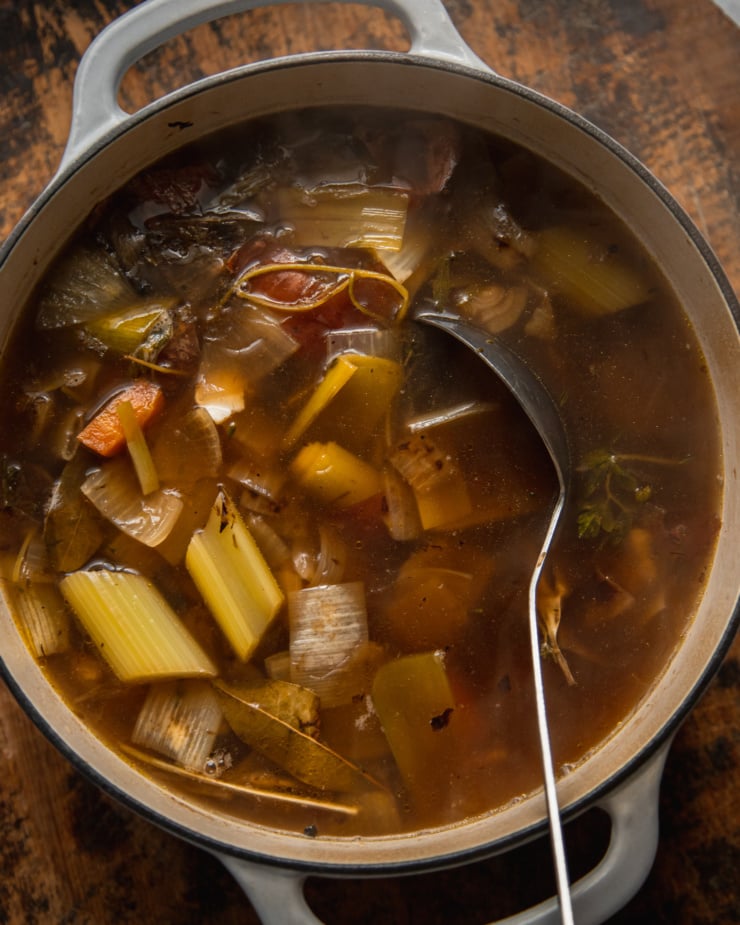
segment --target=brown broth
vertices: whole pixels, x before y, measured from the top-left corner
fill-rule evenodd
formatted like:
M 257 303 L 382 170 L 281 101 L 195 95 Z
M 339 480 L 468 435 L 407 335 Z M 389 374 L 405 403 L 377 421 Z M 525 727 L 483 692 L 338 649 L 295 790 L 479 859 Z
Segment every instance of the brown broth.
M 151 361 L 169 372 L 134 364 L 84 319 L 42 321 L 78 309 L 85 299 L 49 300 L 61 287 L 53 270 L 29 305 L 3 366 L 3 577 L 12 586 L 28 532 L 41 536 L 54 483 L 75 464 L 86 473 L 107 462 L 75 442 L 78 430 L 116 390 L 139 374 L 161 384 L 166 408 L 144 431 L 150 446 L 162 445 L 196 401 L 206 348 L 237 369 L 257 369 L 241 318 L 265 312 L 229 289 L 248 266 L 299 261 L 385 273 L 386 255 L 362 245 L 298 245 L 278 205 L 291 183 L 320 205 L 328 191 L 389 190 L 408 206 L 404 248 L 420 247 L 406 284 L 412 301 L 431 298 L 480 319 L 482 292 L 494 306 L 485 322 L 535 368 L 560 402 L 576 465 L 574 498 L 547 573 L 564 588 L 558 641 L 574 681 L 550 658 L 544 665 L 555 761 L 561 771 L 580 762 L 621 724 L 664 671 L 694 612 L 716 540 L 720 494 L 717 418 L 711 385 L 689 321 L 648 255 L 609 211 L 572 180 L 512 144 L 461 126 L 389 112 L 293 113 L 244 126 L 152 168 L 111 199 L 73 239 L 56 265 L 78 260 L 82 248 L 109 255 L 130 290 L 128 300 L 161 300 L 171 329 L 149 343 Z M 231 731 L 221 731 L 216 746 L 231 762 L 220 780 L 277 786 L 321 801 L 343 799 L 362 808 L 349 819 L 322 810 L 287 808 L 224 793 L 140 764 L 165 785 L 240 817 L 294 830 L 353 836 L 447 824 L 503 806 L 540 786 L 526 618 L 527 586 L 554 496 L 555 482 L 546 453 L 516 403 L 488 371 L 461 347 L 408 321 L 376 323 L 348 302 L 346 291 L 304 312 L 270 311 L 301 346 L 247 389 L 244 405 L 217 422 L 223 469 L 191 482 L 192 458 L 167 463 L 186 474 L 164 485 L 186 501 L 191 531 L 201 531 L 221 484 L 246 517 L 256 514 L 276 532 L 291 554 L 274 572 L 286 593 L 312 585 L 323 528 L 341 544 L 342 582 L 364 583 L 371 648 L 354 687 L 339 705 L 322 707 L 320 739 L 387 788 L 346 796 L 293 780 Z M 286 474 L 303 443 L 337 439 L 378 470 L 389 466 L 403 482 L 409 452 L 423 446 L 439 470 L 452 464 L 458 472 L 445 482 L 453 508 L 462 485 L 471 506 L 406 540 L 389 536 L 387 486 L 356 505 L 318 501 L 290 474 L 273 494 L 233 476 L 246 458 L 257 475 Z M 265 677 L 264 659 L 290 644 L 285 604 L 247 663 L 240 662 L 217 626 L 179 553 L 154 551 L 96 516 L 100 537 L 80 566 L 138 571 L 155 583 L 229 683 Z M 434 721 L 439 761 L 413 779 L 401 776 L 371 700 L 372 675 L 381 665 L 404 655 L 441 650 L 454 704 Z M 403 386 L 369 435 L 366 425 L 373 399 L 336 417 L 325 411 L 288 450 L 279 443 L 324 374 L 327 338 L 369 324 L 385 331 L 403 372 Z M 111 748 L 126 746 L 150 685 L 118 681 L 79 623 L 73 620 L 69 649 L 41 660 L 52 685 Z M 622 261 L 641 294 L 622 306 L 594 310 L 541 268 L 545 231 L 573 227 L 591 250 L 578 284 L 592 286 L 589 267 Z M 398 294 L 374 282 L 373 305 L 386 314 Z M 110 299 L 93 291 L 94 315 L 109 311 Z M 587 504 L 607 528 L 589 535 Z M 70 374 L 96 366 L 94 382 Z M 514 301 L 496 307 L 495 288 Z M 467 402 L 474 412 L 450 415 Z M 444 411 L 443 423 L 423 422 Z

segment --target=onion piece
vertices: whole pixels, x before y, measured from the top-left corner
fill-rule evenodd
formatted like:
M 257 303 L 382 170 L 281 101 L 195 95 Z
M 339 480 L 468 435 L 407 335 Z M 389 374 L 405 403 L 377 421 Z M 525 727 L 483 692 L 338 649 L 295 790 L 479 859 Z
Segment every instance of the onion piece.
M 183 488 L 192 485 L 201 479 L 216 478 L 219 474 L 222 462 L 222 452 L 219 434 L 213 419 L 204 408 L 194 406 L 181 413 L 176 409 L 170 409 L 166 423 L 153 440 L 151 446 L 152 457 L 160 479 L 163 483 Z
M 218 700 L 210 684 L 199 681 L 168 681 L 151 686 L 138 715 L 131 737 L 133 744 L 146 748 L 172 759 L 181 767 L 204 772 L 209 757 L 213 751 L 217 735 L 223 719 Z
M 317 586 L 293 592 L 288 598 L 290 631 L 291 680 L 316 692 L 324 706 L 328 707 L 350 702 L 356 691 L 357 679 L 352 671 L 353 655 L 368 639 L 367 613 L 364 586 L 362 582 L 351 582 L 346 584 Z
M 146 496 L 142 496 L 136 477 L 128 460 L 121 458 L 111 460 L 89 474 L 80 488 L 82 493 L 104 517 L 125 533 L 150 547 L 156 547 L 165 541 L 173 529 L 183 509 L 183 503 L 180 497 L 171 490 L 157 490 Z
M 408 541 L 418 539 L 423 531 L 418 507 L 414 493 L 410 486 L 392 466 L 385 466 L 382 472 L 382 477 L 384 504 L 383 520 L 392 539 L 399 541 Z

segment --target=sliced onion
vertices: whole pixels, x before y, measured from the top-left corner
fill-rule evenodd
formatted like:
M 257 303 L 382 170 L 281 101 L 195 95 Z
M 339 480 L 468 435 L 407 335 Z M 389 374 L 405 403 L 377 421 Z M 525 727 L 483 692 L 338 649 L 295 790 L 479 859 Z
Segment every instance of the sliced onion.
M 81 487 L 82 492 L 104 517 L 125 533 L 150 547 L 155 547 L 164 542 L 172 531 L 183 509 L 183 502 L 177 494 L 169 490 L 158 490 L 144 497 L 141 493 L 135 474 L 127 459 L 119 458 L 106 463 L 88 475 Z
M 217 478 L 222 462 L 221 445 L 218 432 L 212 417 L 204 408 L 195 406 L 180 415 L 171 414 L 166 427 L 161 430 L 151 445 L 152 458 L 161 483 L 179 486 L 191 485 L 203 478 Z
M 422 532 L 422 527 L 417 504 L 413 491 L 410 486 L 392 466 L 386 466 L 382 473 L 385 505 L 383 518 L 391 538 L 398 541 L 406 541 L 418 539 Z

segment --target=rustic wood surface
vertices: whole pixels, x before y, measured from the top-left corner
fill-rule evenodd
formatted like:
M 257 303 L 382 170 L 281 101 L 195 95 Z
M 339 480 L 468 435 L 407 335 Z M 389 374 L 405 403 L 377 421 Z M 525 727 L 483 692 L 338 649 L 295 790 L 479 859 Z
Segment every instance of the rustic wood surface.
M 686 208 L 717 253 L 736 292 L 740 282 L 740 30 L 707 0 L 449 0 L 448 9 L 465 40 L 492 67 L 580 111 L 640 157 Z M 33 727 L 4 686 L 0 685 L 0 922 L 4 925 L 167 923 L 171 925 L 247 925 L 258 921 L 245 898 L 215 860 L 133 816 L 76 773 Z M 670 754 L 661 794 L 661 841 L 656 863 L 643 889 L 611 923 L 723 924 L 740 921 L 740 718 L 740 645 L 737 640 L 714 682 L 679 733 Z M 135 4 L 124 0 L 0 0 L 0 237 L 4 238 L 54 173 L 68 130 L 73 78 L 80 55 L 105 23 Z M 310 7 L 297 4 L 232 17 L 174 40 L 136 66 L 123 81 L 122 100 L 132 109 L 187 81 L 247 61 L 304 50 L 351 47 L 405 48 L 404 29 L 380 11 L 357 5 Z M 480 862 L 463 870 L 380 882 L 310 882 L 307 895 L 318 914 L 330 923 L 484 923 L 512 910 L 544 887 L 549 863 L 545 845 L 508 859 Z M 582 865 L 587 842 L 603 842 L 603 827 L 597 819 L 573 838 L 574 865 Z

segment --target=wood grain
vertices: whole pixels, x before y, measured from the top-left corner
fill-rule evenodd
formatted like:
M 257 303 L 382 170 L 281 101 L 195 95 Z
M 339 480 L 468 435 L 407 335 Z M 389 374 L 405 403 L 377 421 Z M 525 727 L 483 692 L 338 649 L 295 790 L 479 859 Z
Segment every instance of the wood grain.
M 446 7 L 467 43 L 495 69 L 579 111 L 637 155 L 673 193 L 712 245 L 736 291 L 740 288 L 740 31 L 708 0 L 449 0 Z M 249 925 L 259 920 L 218 862 L 129 813 L 80 775 L 43 739 L 3 685 L 0 689 L 0 911 L 2 925 L 167 923 L 171 925 Z M 739 787 L 740 645 L 736 642 L 713 684 L 680 731 L 669 759 L 661 794 L 662 839 L 655 866 L 639 895 L 611 922 L 695 925 L 740 922 L 740 822 Z M 5 237 L 53 175 L 67 137 L 75 69 L 90 40 L 107 22 L 133 5 L 125 0 L 0 0 L 0 236 Z M 407 41 L 402 26 L 381 12 L 361 5 L 291 5 L 234 16 L 171 41 L 136 65 L 123 80 L 121 100 L 131 110 L 190 80 L 248 61 L 314 49 L 370 47 L 404 49 Z M 396 880 L 335 882 L 311 880 L 307 895 L 327 923 L 486 923 L 548 889 L 548 847 L 539 845 L 511 858 L 481 862 L 459 870 Z M 602 820 L 589 818 L 569 839 L 576 870 L 606 837 Z

